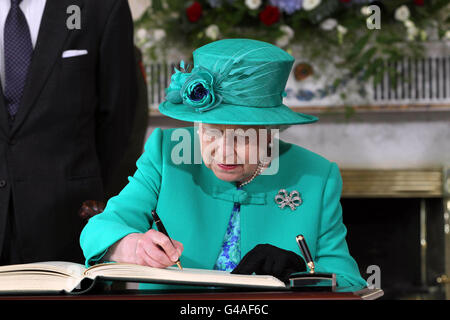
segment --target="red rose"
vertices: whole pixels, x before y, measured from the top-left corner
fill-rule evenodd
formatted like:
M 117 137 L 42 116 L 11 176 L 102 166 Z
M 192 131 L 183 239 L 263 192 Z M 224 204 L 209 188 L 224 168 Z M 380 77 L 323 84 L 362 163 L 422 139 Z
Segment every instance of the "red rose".
M 352 0 L 340 0 L 340 2 L 347 3 L 351 1 Z
M 424 0 L 414 0 L 414 4 L 419 6 L 423 6 L 424 4 Z
M 200 3 L 196 1 L 194 3 L 186 9 L 186 14 L 190 22 L 195 22 L 199 20 L 201 18 L 202 14 L 202 7 Z
M 280 17 L 280 13 L 278 7 L 275 6 L 267 5 L 264 10 L 260 12 L 259 17 L 262 23 L 263 22 L 265 25 L 269 26 L 277 22 L 279 22 L 278 21 Z

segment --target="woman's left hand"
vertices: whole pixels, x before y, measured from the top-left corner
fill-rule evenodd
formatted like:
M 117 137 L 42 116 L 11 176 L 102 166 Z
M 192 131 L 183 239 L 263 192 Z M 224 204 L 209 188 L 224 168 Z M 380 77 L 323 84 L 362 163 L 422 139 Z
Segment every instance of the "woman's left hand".
M 269 244 L 259 244 L 245 255 L 236 268 L 230 273 L 235 274 L 251 274 L 253 273 L 261 275 L 272 275 L 278 278 L 284 282 L 288 281 L 290 273 L 305 271 L 306 269 L 306 265 L 302 257 L 291 251 L 285 250 Z

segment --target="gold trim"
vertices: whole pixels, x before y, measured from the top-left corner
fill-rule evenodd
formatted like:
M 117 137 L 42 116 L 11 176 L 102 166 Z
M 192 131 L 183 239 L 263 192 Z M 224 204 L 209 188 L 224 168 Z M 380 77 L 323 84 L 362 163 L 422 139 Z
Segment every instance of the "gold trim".
M 442 197 L 443 191 L 443 180 L 442 169 L 405 170 L 385 169 L 341 169 L 341 173 L 343 181 L 342 197 L 351 198 L 390 197 L 403 198 L 418 197 L 423 198 L 438 197 Z
M 308 262 L 307 264 L 310 269 L 310 273 L 313 274 L 315 273 L 315 266 L 314 262 L 310 261 L 312 262 Z
M 373 289 L 365 288 L 361 290 L 355 292 L 355 294 L 361 297 L 361 299 L 366 300 L 374 300 L 379 298 L 384 295 L 384 291 L 381 289 Z

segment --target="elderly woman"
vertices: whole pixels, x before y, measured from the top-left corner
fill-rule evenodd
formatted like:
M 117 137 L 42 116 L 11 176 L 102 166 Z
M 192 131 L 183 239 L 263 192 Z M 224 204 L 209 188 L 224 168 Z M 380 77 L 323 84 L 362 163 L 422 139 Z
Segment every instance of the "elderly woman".
M 236 273 L 271 274 L 285 281 L 292 272 L 306 270 L 304 258 L 295 240 L 296 235 L 303 234 L 308 244 L 318 272 L 336 273 L 338 287 L 365 287 L 365 282 L 361 277 L 356 263 L 349 253 L 345 239 L 346 229 L 343 223 L 340 197 L 342 182 L 337 164 L 301 147 L 286 143 L 276 138 L 276 127 L 317 122 L 315 117 L 294 112 L 282 104 L 284 90 L 294 59 L 288 53 L 268 43 L 247 39 L 228 39 L 214 42 L 194 51 L 194 68 L 188 72 L 183 65 L 172 76 L 166 99 L 160 106 L 161 113 L 176 119 L 198 123 L 195 127 L 163 130 L 155 128 L 145 145 L 145 151 L 137 162 L 137 170 L 120 193 L 109 200 L 104 212 L 90 219 L 81 235 L 81 244 L 88 266 L 104 261 L 126 262 L 160 268 L 171 266 L 179 259 L 183 267 L 224 270 Z M 169 233 L 171 240 L 152 226 L 151 210 L 155 209 Z M 164 285 L 145 285 L 156 289 Z

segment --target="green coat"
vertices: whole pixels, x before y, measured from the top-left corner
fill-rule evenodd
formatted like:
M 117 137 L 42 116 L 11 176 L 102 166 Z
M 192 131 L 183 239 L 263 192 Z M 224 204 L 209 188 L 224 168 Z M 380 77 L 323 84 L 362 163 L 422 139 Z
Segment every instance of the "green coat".
M 149 230 L 152 218 L 150 212 L 155 207 L 171 237 L 185 245 L 180 261 L 185 268 L 212 269 L 219 254 L 234 202 L 241 202 L 241 253 L 242 257 L 258 244 L 266 243 L 301 254 L 295 239 L 296 235 L 303 234 L 308 244 L 318 272 L 332 272 L 337 274 L 338 287 L 358 286 L 363 288 L 366 284 L 360 274 L 356 263 L 349 253 L 345 239 L 346 229 L 343 223 L 340 201 L 342 181 L 337 165 L 314 153 L 298 146 L 279 141 L 279 169 L 276 175 L 259 175 L 241 190 L 237 190 L 234 183 L 220 180 L 203 164 L 174 164 L 170 158 L 175 145 L 180 146 L 180 141 L 172 137 L 173 129 L 163 130 L 156 128 L 145 144 L 145 151 L 137 162 L 137 170 L 120 193 L 109 200 L 104 212 L 90 219 L 82 232 L 80 241 L 86 260 L 86 267 L 100 262 L 109 247 L 129 233 L 144 233 Z M 296 190 L 301 194 L 302 204 L 293 211 L 287 206 L 283 209 L 279 208 L 274 199 L 280 189 L 286 189 L 289 193 Z M 188 131 L 193 139 L 199 139 L 193 128 L 176 129 Z M 198 149 L 198 144 L 183 141 L 194 147 Z M 162 285 L 149 285 L 154 289 Z M 195 156 L 192 148 L 191 160 Z

